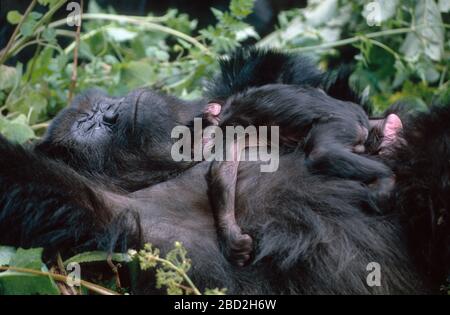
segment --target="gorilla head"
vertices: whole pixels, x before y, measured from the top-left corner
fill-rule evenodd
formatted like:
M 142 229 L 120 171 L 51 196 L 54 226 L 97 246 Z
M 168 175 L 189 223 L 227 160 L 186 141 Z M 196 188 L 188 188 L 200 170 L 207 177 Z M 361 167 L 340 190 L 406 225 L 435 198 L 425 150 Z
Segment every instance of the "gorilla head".
M 114 185 L 129 191 L 135 190 L 163 180 L 189 167 L 190 163 L 175 163 L 170 157 L 170 151 L 172 143 L 169 131 L 177 125 L 186 125 L 200 109 L 201 102 L 186 102 L 176 98 L 146 89 L 138 89 L 123 97 L 111 97 L 99 90 L 93 89 L 87 91 L 75 98 L 71 105 L 65 109 L 54 119 L 42 143 L 36 148 L 54 158 L 60 159 L 77 170 L 86 174 L 91 177 L 96 177 L 104 182 L 106 176 Z

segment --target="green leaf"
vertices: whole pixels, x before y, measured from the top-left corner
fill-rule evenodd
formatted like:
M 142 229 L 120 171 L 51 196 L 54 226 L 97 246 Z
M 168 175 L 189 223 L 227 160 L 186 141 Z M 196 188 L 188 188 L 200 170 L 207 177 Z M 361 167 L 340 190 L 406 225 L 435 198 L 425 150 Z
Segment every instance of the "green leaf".
M 12 89 L 15 85 L 17 78 L 18 74 L 16 68 L 3 65 L 1 65 L 0 68 L 0 90 L 8 91 Z
M 204 293 L 206 295 L 225 295 L 227 290 L 223 288 L 222 289 L 216 288 L 214 289 L 206 289 Z
M 21 26 L 20 28 L 20 32 L 23 36 L 27 37 L 32 35 L 33 34 L 33 30 L 37 22 L 31 19 L 27 19 Z
M 146 48 L 145 51 L 146 56 L 154 58 L 161 61 L 168 61 L 170 57 L 170 55 L 165 51 L 157 48 L 157 47 L 152 46 Z
M 242 19 L 246 17 L 250 14 L 252 13 L 252 8 L 253 10 L 255 0 L 232 0 L 229 7 L 232 15 L 237 18 Z
M 16 251 L 17 250 L 13 247 L 5 246 L 0 246 L 0 266 L 5 266 L 9 265 L 11 258 L 15 255 Z
M 18 24 L 21 20 L 22 19 L 22 15 L 16 10 L 12 11 L 9 11 L 7 15 L 7 19 L 10 24 L 14 25 Z
M 49 42 L 54 42 L 56 39 L 56 33 L 55 29 L 47 27 L 42 33 L 43 38 Z
M 21 96 L 14 101 L 8 102 L 7 107 L 11 112 L 20 112 L 27 117 L 26 122 L 33 124 L 41 120 L 41 118 L 45 118 L 46 110 L 48 104 L 47 99 L 38 92 L 35 91 L 28 88 L 26 88 L 21 91 Z
M 6 295 L 12 295 L 27 294 L 25 295 L 37 294 L 58 295 L 59 291 L 55 283 L 51 277 L 47 276 L 41 276 L 23 272 L 17 272 L 8 270 L 0 273 L 0 293 Z M 24 250 L 26 249 L 19 248 L 15 254 L 10 258 L 9 265 L 11 267 L 23 268 L 48 272 L 47 268 L 43 263 L 41 259 L 42 255 L 42 248 L 30 249 Z
M 439 0 L 438 4 L 440 11 L 444 13 L 448 13 L 450 10 L 450 0 Z
M 311 9 L 307 8 L 304 12 L 305 12 L 305 17 L 307 20 L 309 25 L 314 26 L 318 26 L 323 24 L 332 19 L 336 14 L 338 7 L 338 0 L 325 0 L 320 2 L 317 6 Z
M 90 13 L 104 13 L 104 12 L 100 6 L 98 5 L 97 1 L 93 0 L 90 0 L 88 4 L 88 8 L 87 12 Z
M 105 252 L 99 251 L 94 251 L 90 252 L 87 252 L 76 255 L 64 261 L 64 265 L 68 265 L 68 264 L 73 262 L 82 263 L 105 261 L 108 259 L 109 254 Z M 127 254 L 119 253 L 114 253 L 110 256 L 112 260 L 118 262 L 129 262 L 131 261 L 131 257 Z
M 436 82 L 438 81 L 440 77 L 440 73 L 436 70 L 433 64 L 428 60 L 421 60 L 421 61 L 415 64 L 416 71 L 421 79 L 425 82 L 431 83 L 431 84 Z
M 36 20 L 40 19 L 43 16 L 42 13 L 36 12 L 34 11 L 30 13 L 29 16 L 31 19 Z
M 31 12 L 23 23 L 20 28 L 20 33 L 25 37 L 27 37 L 33 35 L 34 30 L 38 22 L 38 21 L 42 16 L 42 14 L 38 12 Z
M 241 42 L 249 38 L 259 39 L 259 35 L 258 34 L 252 26 L 248 26 L 236 32 L 236 40 L 240 42 Z
M 0 133 L 11 141 L 15 143 L 23 143 L 35 137 L 34 131 L 27 125 L 26 120 L 27 120 L 25 115 L 21 115 L 16 118 L 12 120 L 9 120 L 5 118 L 0 116 Z
M 10 262 L 10 266 L 39 270 L 42 268 L 42 263 L 41 259 L 43 250 L 42 248 L 26 249 L 18 248 L 16 254 L 11 258 Z
M 445 31 L 439 8 L 434 0 L 420 0 L 416 6 L 415 11 L 415 27 L 417 27 L 416 32 L 408 34 L 402 47 L 401 50 L 408 58 L 417 60 L 421 53 L 426 55 L 431 59 L 435 61 L 441 61 L 444 49 L 444 37 Z
M 155 69 L 148 63 L 144 61 L 132 61 L 124 65 L 122 75 L 121 81 L 126 84 L 127 87 L 131 89 L 143 86 L 148 85 L 153 81 L 151 81 L 155 76 Z
M 212 12 L 216 19 L 220 21 L 223 17 L 224 13 L 222 11 L 215 8 L 211 8 L 211 12 Z
M 129 31 L 123 28 L 113 27 L 107 27 L 106 31 L 110 38 L 117 42 L 121 42 L 128 41 L 133 39 L 137 36 L 136 32 Z

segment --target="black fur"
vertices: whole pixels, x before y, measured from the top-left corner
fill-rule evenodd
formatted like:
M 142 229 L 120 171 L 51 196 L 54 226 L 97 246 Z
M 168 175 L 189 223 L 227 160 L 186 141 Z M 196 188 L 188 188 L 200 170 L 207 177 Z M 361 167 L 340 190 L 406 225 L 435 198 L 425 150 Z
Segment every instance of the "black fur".
M 96 249 L 121 251 L 127 248 L 138 248 L 143 242 L 150 242 L 165 251 L 171 248 L 175 240 L 182 241 L 193 261 L 190 276 L 200 288 L 227 287 L 229 293 L 306 294 L 437 293 L 448 265 L 448 215 L 440 221 L 440 213 L 448 213 L 448 180 L 450 103 L 413 117 L 404 135 L 409 144 L 388 161 L 398 176 L 395 201 L 390 216 L 371 216 L 360 209 L 368 202 L 367 190 L 358 182 L 311 174 L 304 166 L 304 153 L 300 150 L 282 155 L 279 172 L 261 174 L 257 163 L 241 163 L 238 176 L 237 205 L 242 211 L 238 217 L 238 224 L 253 236 L 257 245 L 254 263 L 244 268 L 235 268 L 219 252 L 216 232 L 207 194 L 208 187 L 206 177 L 210 162 L 196 164 L 174 163 L 170 157 L 170 128 L 177 124 L 188 124 L 190 119 L 200 114 L 204 101 L 189 104 L 149 91 L 137 91 L 124 98 L 117 122 L 108 127 L 100 146 L 89 134 L 74 138 L 72 126 L 84 122 L 85 113 L 91 114 L 95 101 L 75 102 L 72 108 L 60 114 L 41 145 L 33 149 L 25 149 L 0 138 L 0 244 L 26 247 L 43 246 L 48 259 L 52 259 L 57 250 L 65 257 L 77 252 Z M 382 268 L 382 287 L 368 287 L 366 265 L 371 262 L 379 262 Z M 133 293 L 155 293 L 154 284 L 142 275 L 140 284 Z M 306 71 L 299 65 L 296 76 L 303 82 L 316 82 L 315 71 L 309 79 Z M 222 94 L 234 93 L 252 82 L 238 82 L 236 90 L 231 80 Z M 92 119 L 102 119 L 98 111 Z M 233 80 L 233 73 L 222 76 Z M 108 98 L 100 97 L 100 101 L 112 101 Z
M 271 49 L 267 50 L 254 48 L 247 48 L 237 50 L 228 57 L 222 58 L 219 62 L 221 71 L 207 86 L 207 96 L 213 100 L 224 100 L 237 93 L 243 92 L 249 88 L 254 87 L 258 87 L 269 84 L 284 84 L 322 88 L 327 94 L 340 100 L 353 102 L 361 104 L 362 101 L 360 97 L 350 86 L 349 78 L 352 70 L 347 66 L 343 66 L 336 70 L 332 70 L 325 72 L 320 71 L 312 61 L 311 59 L 303 55 L 283 52 Z M 364 108 L 370 111 L 370 105 L 364 101 Z
M 405 127 L 403 134 L 406 144 L 397 149 L 395 156 L 389 162 L 393 165 L 398 181 L 392 203 L 392 207 L 402 215 L 402 219 L 408 231 L 408 245 L 422 273 L 426 275 L 432 286 L 436 287 L 444 282 L 443 280 L 450 276 L 450 124 L 450 104 L 435 103 L 428 112 L 412 115 Z

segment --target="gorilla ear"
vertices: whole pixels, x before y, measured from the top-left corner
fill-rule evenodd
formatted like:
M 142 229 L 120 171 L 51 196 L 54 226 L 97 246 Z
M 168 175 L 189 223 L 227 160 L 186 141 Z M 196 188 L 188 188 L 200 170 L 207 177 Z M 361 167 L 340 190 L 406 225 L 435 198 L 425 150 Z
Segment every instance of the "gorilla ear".
M 395 114 L 390 114 L 386 119 L 383 132 L 384 136 L 388 138 L 395 138 L 403 128 L 403 125 L 399 117 Z
M 380 154 L 382 155 L 393 151 L 395 146 L 401 143 L 401 136 L 400 134 L 403 128 L 402 120 L 395 114 L 391 114 L 386 117 L 383 128 L 383 139 L 380 146 Z

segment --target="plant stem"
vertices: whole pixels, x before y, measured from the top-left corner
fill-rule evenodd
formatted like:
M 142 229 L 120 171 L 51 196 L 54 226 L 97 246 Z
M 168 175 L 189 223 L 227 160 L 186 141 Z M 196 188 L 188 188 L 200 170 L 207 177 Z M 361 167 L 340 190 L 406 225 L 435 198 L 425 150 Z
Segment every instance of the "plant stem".
M 22 17 L 20 21 L 14 30 L 6 46 L 2 51 L 1 55 L 0 56 L 0 65 L 1 65 L 6 61 L 9 56 L 9 52 L 19 32 L 20 28 L 23 24 L 24 22 L 35 6 L 37 2 L 37 0 L 33 0 L 28 7 Z
M 37 130 L 41 129 L 46 128 L 50 125 L 50 121 L 47 122 L 39 123 L 31 126 L 31 127 L 33 130 Z
M 86 33 L 81 36 L 80 37 L 80 41 L 84 41 L 94 36 L 99 33 L 103 32 L 104 31 L 111 26 L 109 23 L 108 25 L 97 28 Z M 64 50 L 64 52 L 67 56 L 75 47 L 75 42 L 72 42 L 71 44 L 67 46 Z M 86 18 L 84 17 L 83 17 L 84 19 Z
M 402 58 L 401 57 L 401 56 L 391 48 L 388 46 L 374 39 L 369 39 L 370 42 L 374 45 L 379 47 L 383 49 L 394 56 L 397 60 Z
M 79 23 L 77 26 L 75 42 L 74 54 L 73 61 L 73 67 L 70 85 L 68 99 L 68 104 L 70 104 L 72 100 L 73 94 L 76 86 L 77 76 L 78 58 L 78 54 L 80 42 L 80 36 L 82 21 L 83 4 L 83 0 L 80 0 L 80 7 L 81 7 L 79 19 Z
M 25 268 L 0 266 L 0 271 L 8 271 L 8 270 L 12 271 L 25 273 L 37 275 L 42 276 L 48 276 L 58 281 L 63 282 L 67 282 L 67 276 L 56 274 L 50 272 L 46 272 Z M 80 284 L 92 291 L 102 295 L 119 295 L 118 293 L 90 282 L 84 280 L 80 280 Z
M 31 66 L 30 64 L 30 69 L 27 69 L 27 75 L 25 79 L 26 82 L 29 82 L 31 78 L 35 65 L 36 61 L 38 57 L 38 56 L 42 50 L 43 45 L 38 45 L 34 55 L 32 59 Z
M 291 51 L 296 52 L 305 52 L 309 51 L 325 49 L 338 47 L 355 43 L 365 38 L 371 39 L 374 38 L 386 36 L 403 34 L 413 32 L 415 31 L 415 28 L 400 28 L 396 29 L 377 32 L 370 33 L 365 35 L 359 35 L 349 38 L 333 42 L 316 45 L 297 48 L 291 49 Z
M 36 24 L 33 28 L 33 35 L 37 35 L 45 29 L 42 25 L 48 21 L 53 15 L 67 0 L 61 0 L 58 2 L 49 9 L 45 14 Z M 28 37 L 23 37 L 16 41 L 10 50 L 6 53 L 2 55 L 2 58 L 8 59 L 11 56 L 16 54 L 23 48 L 22 46 L 26 45 L 29 40 L 32 36 L 26 36 Z M 39 32 L 36 30 L 40 30 Z M 65 18 L 64 21 L 66 20 Z
M 107 20 L 111 21 L 127 23 L 141 26 L 147 29 L 154 31 L 158 31 L 169 34 L 182 39 L 186 41 L 199 48 L 203 53 L 211 54 L 208 48 L 201 43 L 196 39 L 186 34 L 171 28 L 145 20 L 145 19 L 121 15 L 117 15 L 97 13 L 92 13 L 90 14 L 85 14 L 83 17 L 84 20 Z M 73 43 L 66 48 L 66 52 L 72 50 L 74 43 Z

